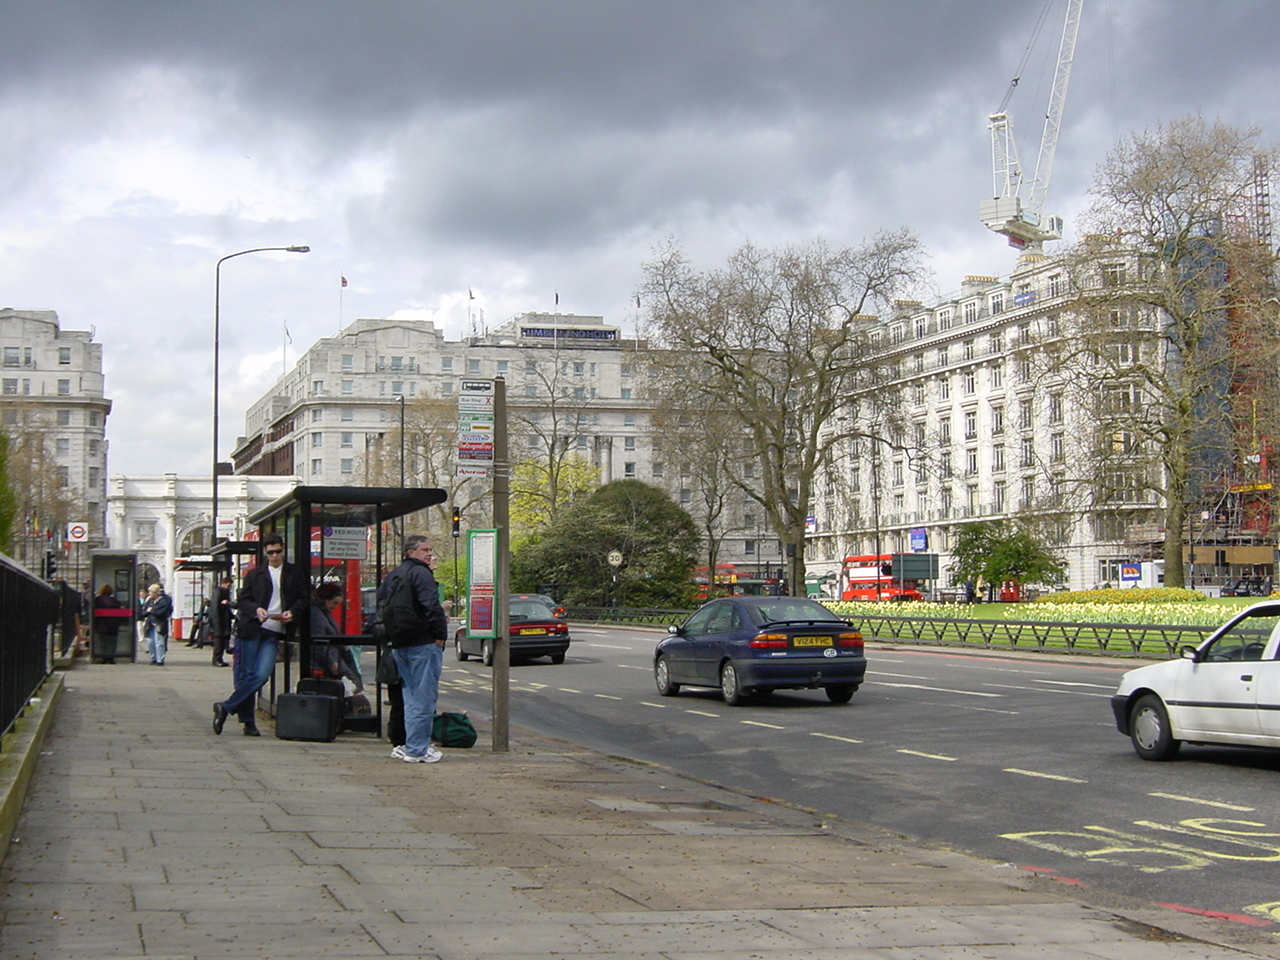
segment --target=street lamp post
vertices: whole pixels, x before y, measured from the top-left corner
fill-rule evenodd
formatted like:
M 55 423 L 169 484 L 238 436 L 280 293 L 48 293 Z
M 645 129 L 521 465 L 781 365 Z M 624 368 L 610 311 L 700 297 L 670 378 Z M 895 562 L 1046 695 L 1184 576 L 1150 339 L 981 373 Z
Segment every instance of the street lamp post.
M 251 253 L 274 251 L 297 253 L 310 253 L 310 247 L 305 245 L 289 245 L 247 249 L 224 256 L 217 261 L 215 272 L 215 305 L 213 335 L 212 424 L 211 516 L 213 525 L 211 545 L 216 544 L 218 540 L 218 475 L 219 424 L 220 320 L 220 276 L 221 266 L 225 261 Z

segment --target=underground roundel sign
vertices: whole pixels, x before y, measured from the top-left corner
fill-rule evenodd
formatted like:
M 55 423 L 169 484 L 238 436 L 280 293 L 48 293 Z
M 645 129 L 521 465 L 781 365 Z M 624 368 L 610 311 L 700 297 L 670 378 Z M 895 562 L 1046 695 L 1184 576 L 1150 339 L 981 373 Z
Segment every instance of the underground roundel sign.
M 86 542 L 89 536 L 88 525 L 83 522 L 69 522 L 67 528 L 67 540 L 70 542 Z

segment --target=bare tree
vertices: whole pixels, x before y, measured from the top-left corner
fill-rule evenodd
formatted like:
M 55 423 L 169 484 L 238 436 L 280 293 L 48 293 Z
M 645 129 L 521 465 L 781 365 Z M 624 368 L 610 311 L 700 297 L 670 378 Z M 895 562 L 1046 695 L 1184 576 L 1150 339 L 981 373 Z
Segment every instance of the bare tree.
M 889 371 L 877 368 L 870 330 L 875 320 L 867 314 L 890 308 L 892 299 L 919 278 L 922 254 L 917 239 L 907 231 L 881 234 L 860 247 L 833 249 L 821 242 L 769 252 L 747 244 L 732 255 L 723 270 L 696 272 L 680 249 L 672 244 L 645 267 L 646 333 L 656 348 L 652 364 L 661 393 L 683 396 L 687 405 L 701 396 L 701 409 L 723 413 L 742 435 L 739 455 L 726 461 L 729 475 L 745 496 L 759 503 L 785 550 L 789 589 L 803 593 L 805 527 L 817 478 L 828 446 L 860 435 L 866 425 L 851 417 L 842 424 L 836 419 L 848 397 Z
M 1231 473 L 1275 428 L 1258 428 L 1258 411 L 1275 411 L 1277 342 L 1274 258 L 1263 203 L 1276 150 L 1260 146 L 1258 133 L 1193 116 L 1135 135 L 1119 144 L 1097 172 L 1086 222 L 1089 235 L 1067 258 L 1078 297 L 1081 334 L 1069 357 L 1089 415 L 1095 509 L 1110 510 L 1141 500 L 1143 491 L 1152 491 L 1164 504 L 1165 583 L 1184 586 L 1182 546 L 1190 509 L 1202 500 L 1215 479 Z

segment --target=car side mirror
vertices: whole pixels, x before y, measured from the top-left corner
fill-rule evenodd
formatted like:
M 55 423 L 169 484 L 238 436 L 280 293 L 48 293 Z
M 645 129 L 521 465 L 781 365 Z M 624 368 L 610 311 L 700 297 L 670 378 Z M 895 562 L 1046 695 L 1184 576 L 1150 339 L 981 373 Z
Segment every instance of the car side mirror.
M 1183 646 L 1179 652 L 1179 656 L 1183 659 L 1191 660 L 1193 662 L 1199 662 L 1200 658 L 1198 648 L 1191 646 Z
M 678 625 L 668 625 L 667 630 L 668 634 L 674 636 L 678 636 L 682 634 L 682 628 Z

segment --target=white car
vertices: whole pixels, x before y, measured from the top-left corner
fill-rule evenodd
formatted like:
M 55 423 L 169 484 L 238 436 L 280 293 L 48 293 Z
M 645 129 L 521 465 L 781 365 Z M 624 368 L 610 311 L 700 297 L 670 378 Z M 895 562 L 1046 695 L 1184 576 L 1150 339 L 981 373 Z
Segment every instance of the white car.
M 1136 753 L 1148 760 L 1167 760 L 1176 754 L 1182 742 L 1280 748 L 1280 600 L 1252 605 L 1229 621 L 1199 646 L 1182 648 L 1180 658 L 1126 671 L 1111 702 L 1118 730 L 1131 738 Z

